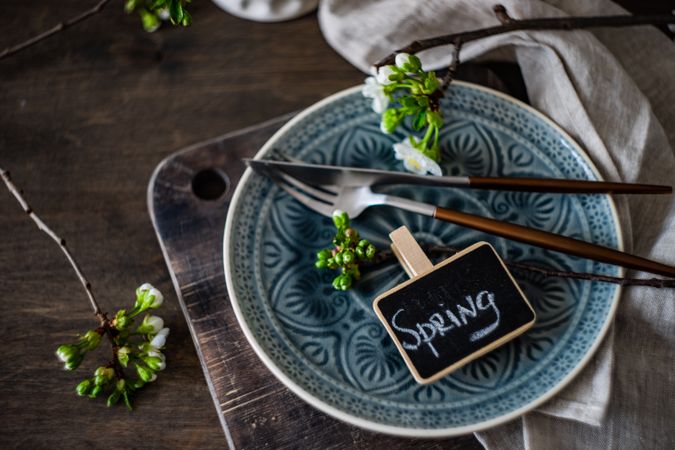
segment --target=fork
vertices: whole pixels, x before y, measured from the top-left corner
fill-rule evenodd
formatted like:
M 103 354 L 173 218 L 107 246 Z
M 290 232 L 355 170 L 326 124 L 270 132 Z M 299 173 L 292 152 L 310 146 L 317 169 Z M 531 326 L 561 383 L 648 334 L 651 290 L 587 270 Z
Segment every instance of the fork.
M 511 223 L 457 211 L 400 197 L 373 192 L 369 186 L 352 187 L 328 185 L 309 185 L 287 174 L 250 159 L 247 164 L 255 171 L 267 176 L 292 197 L 310 209 L 324 216 L 332 217 L 334 210 L 340 210 L 346 212 L 350 218 L 356 218 L 365 210 L 371 206 L 384 205 L 427 216 L 483 232 L 547 249 L 581 257 L 660 275 L 675 277 L 675 267 L 609 248 L 568 237 Z

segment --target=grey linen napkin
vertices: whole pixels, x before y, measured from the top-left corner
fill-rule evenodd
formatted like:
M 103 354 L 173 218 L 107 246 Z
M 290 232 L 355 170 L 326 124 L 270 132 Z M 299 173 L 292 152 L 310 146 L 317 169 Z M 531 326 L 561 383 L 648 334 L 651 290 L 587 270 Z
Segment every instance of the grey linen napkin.
M 675 182 L 675 45 L 657 29 L 646 27 L 565 32 L 514 32 L 467 44 L 462 51 L 463 60 L 475 58 L 516 61 L 520 66 L 532 105 L 553 119 L 584 147 L 606 180 L 671 184 Z M 675 296 L 674 291 L 632 286 L 623 291 L 615 322 L 593 359 L 570 385 L 538 409 L 508 424 L 478 434 L 478 439 L 489 448 L 673 448 L 675 407 L 673 379 L 675 331 Z M 321 0 L 319 18 L 324 36 L 334 49 L 365 73 L 376 60 L 416 39 L 489 26 L 498 24 L 491 9 L 496 0 L 429 0 L 422 2 L 403 0 Z M 671 264 L 675 263 L 675 202 L 669 196 L 651 197 L 631 196 L 616 198 L 627 251 Z M 626 12 L 610 1 L 554 0 L 501 0 L 513 18 L 621 14 Z M 426 68 L 442 68 L 452 60 L 449 47 L 424 52 L 420 56 Z M 629 276 L 642 276 L 628 271 Z

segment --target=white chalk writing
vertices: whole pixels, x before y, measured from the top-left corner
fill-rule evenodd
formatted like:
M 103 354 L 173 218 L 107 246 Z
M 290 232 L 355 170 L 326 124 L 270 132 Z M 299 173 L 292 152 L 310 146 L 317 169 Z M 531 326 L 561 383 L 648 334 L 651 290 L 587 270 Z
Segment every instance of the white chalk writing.
M 401 314 L 405 315 L 405 308 L 398 309 L 391 319 L 391 325 L 398 332 L 405 335 L 411 340 L 400 340 L 401 344 L 405 350 L 416 351 L 425 344 L 436 358 L 440 356 L 433 342 L 435 338 L 445 336 L 450 330 L 462 328 L 469 325 L 472 319 L 476 319 L 481 312 L 492 310 L 495 317 L 491 324 L 473 332 L 469 335 L 469 341 L 474 342 L 487 336 L 498 328 L 500 320 L 500 312 L 495 302 L 494 292 L 482 291 L 476 295 L 475 299 L 469 295 L 465 296 L 466 304 L 455 304 L 456 313 L 442 303 L 438 306 L 445 309 L 430 315 L 426 322 L 418 323 L 412 328 L 404 327 L 398 318 Z

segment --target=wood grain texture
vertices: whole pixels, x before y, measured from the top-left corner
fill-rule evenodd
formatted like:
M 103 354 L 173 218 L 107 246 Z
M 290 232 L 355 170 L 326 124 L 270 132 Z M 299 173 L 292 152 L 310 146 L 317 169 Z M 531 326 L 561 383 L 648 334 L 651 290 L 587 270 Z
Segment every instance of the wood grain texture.
M 224 13 L 207 0 L 190 5 L 195 25 L 187 29 L 166 27 L 151 35 L 143 32 L 136 16 L 123 14 L 121 2 L 111 2 L 100 14 L 0 63 L 0 164 L 9 169 L 36 211 L 65 239 L 90 279 L 103 309 L 109 312 L 133 302 L 133 289 L 146 280 L 161 289 L 167 299 L 161 313 L 171 330 L 167 348 L 168 367 L 157 382 L 143 391 L 132 414 L 121 408 L 108 409 L 99 401 L 77 398 L 73 389 L 97 364 L 89 360 L 75 374 L 61 371 L 53 353 L 56 346 L 95 324 L 84 293 L 59 249 L 31 223 L 8 193 L 0 194 L 0 341 L 4 345 L 0 364 L 0 448 L 221 448 L 227 445 L 188 328 L 147 213 L 146 187 L 155 166 L 178 148 L 303 108 L 330 94 L 360 82 L 363 76 L 329 48 L 320 34 L 315 14 L 277 25 L 243 21 Z M 317 435 L 329 436 L 341 425 L 303 405 L 262 370 L 246 374 L 261 390 L 248 392 L 225 390 L 242 378 L 234 371 L 214 380 L 213 389 L 228 395 L 224 407 L 241 430 L 236 436 L 241 447 L 252 447 L 264 430 L 279 428 L 280 414 L 258 415 L 245 409 L 246 401 L 256 399 L 260 405 L 273 396 L 294 406 L 283 411 L 311 431 L 294 436 L 285 433 L 267 447 L 310 447 Z M 24 0 L 4 3 L 0 47 L 10 46 L 92 6 L 90 0 L 64 0 L 57 2 Z M 182 290 L 206 301 L 189 305 L 189 311 L 208 310 L 210 303 L 225 304 L 225 298 L 213 298 L 205 287 L 222 281 L 211 269 L 194 275 L 194 285 L 186 284 Z M 340 432 L 356 448 L 370 447 L 375 437 L 351 427 Z M 241 337 L 242 361 L 231 364 L 257 364 Z M 205 317 L 204 323 L 221 324 L 233 319 L 223 314 Z M 186 259 L 183 271 L 205 262 Z M 205 344 L 216 350 L 224 344 L 213 338 Z M 514 72 L 511 67 L 495 65 L 500 74 Z M 463 440 L 453 446 L 474 445 L 475 441 Z M 522 98 L 525 90 L 519 84 L 514 92 Z M 219 241 L 212 256 L 218 265 Z M 392 441 L 383 437 L 376 442 L 388 446 Z M 652 2 L 634 2 L 643 9 Z

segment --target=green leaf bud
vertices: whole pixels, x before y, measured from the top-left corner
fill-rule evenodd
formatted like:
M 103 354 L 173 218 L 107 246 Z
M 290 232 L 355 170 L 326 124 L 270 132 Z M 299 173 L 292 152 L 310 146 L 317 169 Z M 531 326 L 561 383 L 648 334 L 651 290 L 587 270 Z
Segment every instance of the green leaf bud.
M 393 133 L 400 124 L 404 117 L 399 110 L 392 108 L 388 108 L 383 114 L 381 120 L 380 128 L 383 133 L 389 134 Z
M 76 369 L 80 365 L 83 360 L 83 356 L 81 355 L 77 355 L 77 356 L 70 360 L 64 364 L 64 368 L 69 371 L 72 371 Z
M 140 365 L 136 365 L 136 370 L 140 378 L 141 379 L 145 382 L 151 382 L 155 380 L 156 378 L 156 374 L 151 370 L 147 368 Z
M 419 58 L 417 56 L 413 55 L 409 55 L 408 60 L 408 64 L 410 64 L 412 71 L 416 72 L 421 70 L 422 68 L 421 62 Z
M 58 347 L 56 351 L 56 355 L 62 362 L 66 363 L 80 356 L 80 350 L 78 346 L 70 344 L 65 344 Z
M 122 394 L 124 402 L 128 410 L 131 411 L 133 410 L 131 401 L 129 396 L 129 392 L 128 391 L 124 391 Z
M 92 389 L 88 396 L 91 398 L 96 398 L 99 394 L 102 391 L 103 387 L 102 385 L 95 385 Z
M 369 261 L 370 260 L 375 256 L 376 250 L 375 246 L 371 244 L 370 243 L 366 249 L 366 257 Z
M 332 253 L 330 249 L 323 249 L 316 254 L 318 260 L 325 260 L 329 259 L 332 255 Z
M 336 228 L 340 229 L 349 226 L 349 219 L 348 214 L 340 210 L 335 210 L 333 213 L 333 221 L 336 227 Z
M 81 349 L 85 351 L 89 351 L 95 349 L 99 344 L 101 340 L 101 334 L 94 330 L 89 330 L 85 335 L 81 336 L 79 340 L 79 344 L 78 344 Z
M 441 128 L 443 125 L 443 119 L 440 113 L 435 111 L 428 111 L 426 117 L 429 124 L 437 128 Z
M 136 9 L 138 2 L 138 0 L 127 0 L 124 7 L 124 11 L 128 14 L 132 12 Z
M 131 350 L 132 349 L 127 346 L 123 346 L 118 349 L 117 354 L 117 358 L 119 362 L 122 366 L 126 368 L 128 364 L 130 356 Z
M 94 373 L 94 384 L 97 386 L 101 386 L 106 384 L 111 381 L 114 375 L 114 369 L 107 367 L 98 367 Z
M 144 30 L 147 32 L 153 32 L 157 30 L 160 25 L 160 21 L 158 17 L 153 13 L 148 11 L 144 8 L 138 10 Z
M 399 103 L 405 107 L 413 107 L 417 106 L 417 102 L 414 96 L 403 96 L 399 98 Z
M 110 407 L 118 403 L 122 393 L 118 390 L 114 390 L 109 396 L 107 399 L 106 403 L 107 407 Z
M 92 386 L 92 383 L 90 379 L 85 379 L 76 386 L 76 391 L 79 396 L 86 396 Z
M 426 111 L 421 111 L 413 120 L 412 125 L 414 130 L 418 131 L 422 129 L 422 128 L 426 122 Z
M 152 370 L 156 372 L 157 371 L 161 371 L 162 369 L 163 371 L 166 366 L 165 362 L 159 357 L 154 356 L 151 356 L 143 358 L 144 363 Z

